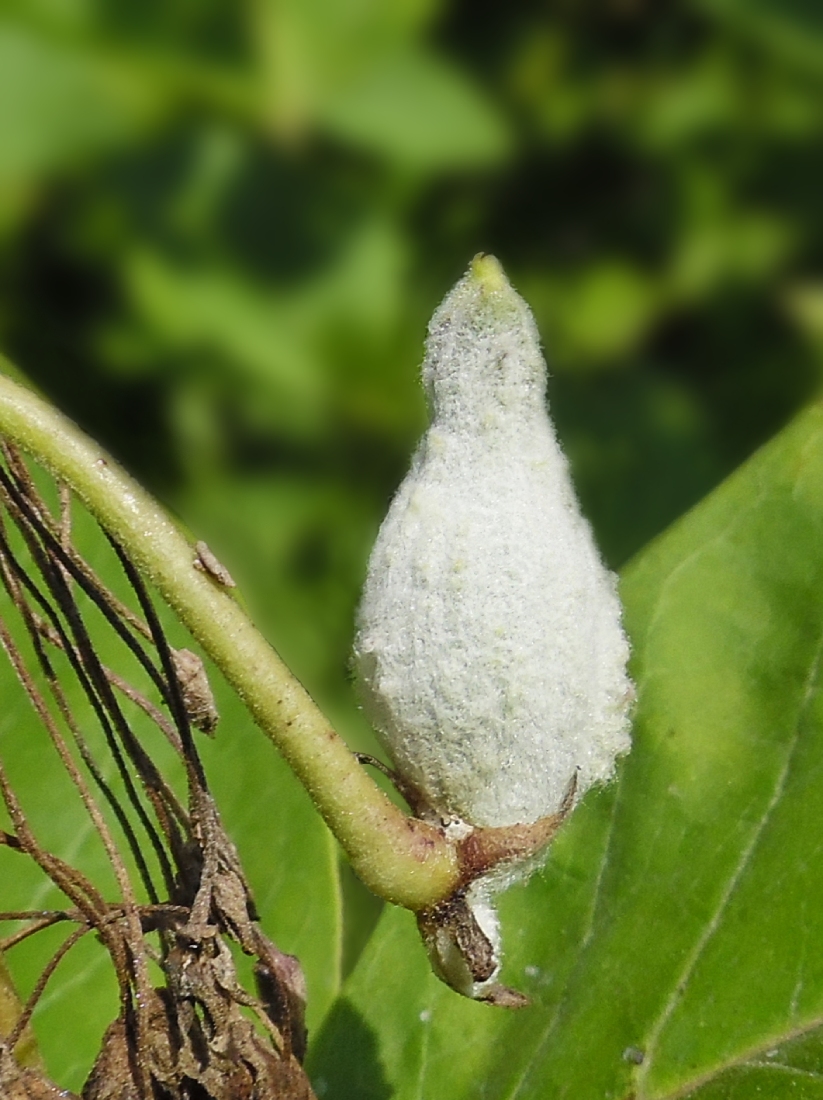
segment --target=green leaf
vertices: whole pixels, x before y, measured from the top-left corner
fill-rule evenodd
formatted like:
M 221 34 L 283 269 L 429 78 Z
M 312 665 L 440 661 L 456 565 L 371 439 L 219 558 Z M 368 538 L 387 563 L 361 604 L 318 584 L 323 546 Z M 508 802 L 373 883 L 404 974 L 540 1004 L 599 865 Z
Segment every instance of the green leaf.
M 256 424 L 268 421 L 289 438 L 318 436 L 340 394 L 372 396 L 346 358 L 345 348 L 353 345 L 363 359 L 377 347 L 382 365 L 390 353 L 401 309 L 405 244 L 393 226 L 377 219 L 358 228 L 335 259 L 321 274 L 285 292 L 255 282 L 236 268 L 220 265 L 191 270 L 172 263 L 162 253 L 140 248 L 129 254 L 124 266 L 124 283 L 138 322 L 164 348 L 179 353 L 183 383 L 202 388 L 202 374 L 191 378 L 190 355 L 218 364 L 213 374 L 224 379 L 233 399 L 253 407 Z
M 557 277 L 543 290 L 554 338 L 553 351 L 561 362 L 586 365 L 607 361 L 633 352 L 647 335 L 663 304 L 660 283 L 654 281 L 635 265 L 618 258 L 604 258 L 574 274 Z
M 166 345 L 177 350 L 218 355 L 236 375 L 269 388 L 285 424 L 303 431 L 316 430 L 316 423 L 326 397 L 323 372 L 287 310 L 275 297 L 246 284 L 231 272 L 204 270 L 192 274 L 179 271 L 163 257 L 150 251 L 137 251 L 129 259 L 126 272 L 127 289 L 144 321 L 160 334 Z
M 639 695 L 634 747 L 613 785 L 586 798 L 553 846 L 545 870 L 501 899 L 507 981 L 531 995 L 532 1007 L 510 1013 L 457 999 L 428 973 L 410 915 L 388 911 L 313 1049 L 311 1069 L 320 1094 L 342 1098 L 446 1096 L 498 1098 L 593 1097 L 658 1098 L 697 1094 L 701 1097 L 818 1096 L 823 1057 L 818 1038 L 799 1049 L 790 1042 L 823 1022 L 823 862 L 819 859 L 823 798 L 823 699 L 819 683 L 823 622 L 823 406 L 817 404 L 637 558 L 625 571 L 622 587 Z
M 422 50 L 410 49 L 381 57 L 344 91 L 324 106 L 320 116 L 327 129 L 338 137 L 398 162 L 406 168 L 425 171 L 468 168 L 497 162 L 505 156 L 509 147 L 509 136 L 502 117 L 485 94 L 455 67 Z
M 746 1100 L 750 1097 L 762 1097 L 766 1100 L 781 1100 L 786 1097 L 814 1100 L 823 1096 L 823 1078 L 819 1072 L 823 1061 L 823 1050 L 821 1028 L 816 1029 L 765 1051 L 757 1051 L 738 1065 L 723 1071 L 714 1079 L 689 1095 L 696 1100 Z
M 7 185 L 50 171 L 132 136 L 152 109 L 155 97 L 151 87 L 123 77 L 104 55 L 98 56 L 35 36 L 29 31 L 9 23 L 0 23 L 0 185 Z
M 390 4 L 377 0 L 360 0 L 355 4 L 342 4 L 337 0 L 262 0 L 252 8 L 254 38 L 261 78 L 261 91 L 266 113 L 278 130 L 293 134 L 314 123 L 316 116 L 357 83 L 359 77 L 382 58 L 414 47 L 426 25 L 437 14 L 438 0 L 397 0 Z

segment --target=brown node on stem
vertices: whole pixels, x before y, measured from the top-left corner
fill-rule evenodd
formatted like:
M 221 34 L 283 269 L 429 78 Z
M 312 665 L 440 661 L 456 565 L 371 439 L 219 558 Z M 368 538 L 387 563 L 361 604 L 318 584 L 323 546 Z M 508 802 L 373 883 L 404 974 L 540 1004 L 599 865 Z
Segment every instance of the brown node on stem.
M 578 776 L 574 774 L 558 811 L 533 823 L 493 828 L 476 828 L 456 842 L 461 873 L 460 881 L 454 892 L 440 903 L 417 914 L 418 927 L 435 974 L 447 984 L 463 995 L 501 1007 L 518 1008 L 528 1005 L 529 1001 L 525 995 L 494 980 L 500 965 L 494 944 L 478 919 L 471 903 L 472 886 L 496 868 L 533 857 L 549 843 L 573 808 Z
M 466 886 L 499 865 L 509 862 L 525 860 L 535 855 L 548 845 L 573 808 L 577 785 L 577 772 L 570 782 L 560 808 L 556 813 L 546 816 L 531 824 L 517 824 L 510 826 L 476 828 L 467 836 L 458 842 L 462 886 Z

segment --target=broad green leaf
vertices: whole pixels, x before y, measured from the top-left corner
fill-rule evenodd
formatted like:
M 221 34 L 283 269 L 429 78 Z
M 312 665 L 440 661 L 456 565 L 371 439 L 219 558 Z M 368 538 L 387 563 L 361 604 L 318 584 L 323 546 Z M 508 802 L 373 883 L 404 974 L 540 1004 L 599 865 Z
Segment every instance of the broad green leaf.
M 634 747 L 613 785 L 586 798 L 551 849 L 545 871 L 503 897 L 501 910 L 507 957 L 503 978 L 531 995 L 532 1007 L 512 1013 L 460 1000 L 429 975 L 410 915 L 388 910 L 313 1050 L 312 1072 L 319 1091 L 328 1098 L 553 1098 L 698 1096 L 704 1098 L 818 1096 L 823 1050 L 814 1031 L 823 1022 L 823 862 L 820 858 L 823 799 L 823 699 L 819 682 L 823 626 L 823 406 L 817 404 L 630 564 L 621 583 L 639 693 Z M 809 1032 L 802 1050 L 793 1040 Z
M 260 911 L 262 928 L 284 950 L 297 955 L 306 973 L 309 996 L 308 1025 L 316 1030 L 339 987 L 342 931 L 336 847 L 304 791 L 264 737 L 254 727 L 243 706 L 214 669 L 209 670 L 221 717 L 214 739 L 199 737 L 199 745 L 223 821 L 238 849 Z M 119 896 L 109 865 L 88 818 L 13 675 L 5 655 L 0 652 L 0 754 L 41 843 L 83 870 L 111 900 Z M 79 1090 L 97 1051 L 102 1032 L 118 1013 L 116 985 L 108 956 L 94 936 L 86 936 L 60 965 L 35 1013 L 34 1026 L 50 1075 L 62 1086 Z M 0 909 L 63 907 L 65 900 L 24 857 L 0 845 Z M 8 951 L 7 960 L 21 995 L 27 996 L 48 957 L 65 938 L 70 926 L 57 926 Z M 101 532 L 79 508 L 74 523 L 75 541 L 110 587 L 126 599 L 129 591 Z M 114 776 L 93 718 L 74 683 L 65 681 L 72 707 L 109 780 Z M 128 713 L 164 774 L 179 781 L 179 766 L 152 727 L 132 711 Z M 154 697 L 128 663 L 123 668 L 123 653 L 103 628 L 93 636 L 104 661 Z M 191 644 L 169 613 L 158 607 L 175 646 Z M 4 592 L 0 598 L 0 615 L 7 616 L 8 607 Z M 0 811 L 0 829 L 8 825 Z
M 738 1064 L 720 1072 L 714 1079 L 690 1094 L 693 1100 L 746 1100 L 752 1096 L 766 1100 L 782 1100 L 789 1097 L 801 1100 L 816 1100 L 823 1095 L 823 1077 L 819 1071 L 823 1061 L 823 1047 L 820 1027 L 765 1051 L 757 1050 Z

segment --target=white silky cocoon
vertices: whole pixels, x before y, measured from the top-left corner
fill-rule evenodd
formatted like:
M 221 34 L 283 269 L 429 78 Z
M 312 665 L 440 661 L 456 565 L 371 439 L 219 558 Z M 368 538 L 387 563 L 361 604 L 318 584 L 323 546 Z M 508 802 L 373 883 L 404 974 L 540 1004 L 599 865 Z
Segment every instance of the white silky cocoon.
M 499 826 L 533 822 L 557 811 L 576 772 L 578 795 L 612 775 L 615 757 L 629 749 L 628 712 L 633 690 L 625 670 L 628 654 L 614 576 L 604 567 L 579 507 L 545 403 L 546 369 L 534 320 L 493 257 L 481 255 L 442 303 L 431 321 L 422 371 L 432 422 L 418 445 L 409 472 L 392 503 L 372 551 L 357 624 L 355 662 L 363 703 L 397 770 L 444 820 L 455 816 L 474 826 Z

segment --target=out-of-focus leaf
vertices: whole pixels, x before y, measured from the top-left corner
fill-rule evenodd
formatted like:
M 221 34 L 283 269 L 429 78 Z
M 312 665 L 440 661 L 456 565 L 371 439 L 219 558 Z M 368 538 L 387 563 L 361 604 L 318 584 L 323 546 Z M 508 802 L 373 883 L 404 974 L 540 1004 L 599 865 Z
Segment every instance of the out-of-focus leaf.
M 400 313 L 404 250 L 403 243 L 388 225 L 378 222 L 364 226 L 353 236 L 334 264 L 320 275 L 287 292 L 266 288 L 228 267 L 180 269 L 159 252 L 137 251 L 126 262 L 125 283 L 139 320 L 160 343 L 179 352 L 205 354 L 218 360 L 240 399 L 245 397 L 287 437 L 315 434 L 327 420 L 335 389 L 346 391 L 350 400 L 359 372 L 346 371 L 346 377 L 334 379 L 343 348 L 355 341 L 366 351 L 376 347 L 385 353 Z
M 819 345 L 823 344 L 823 284 L 816 282 L 799 283 L 785 292 L 784 301 L 787 311 L 800 329 Z
M 544 872 L 503 898 L 502 920 L 508 955 L 503 977 L 532 996 L 532 1007 L 513 1014 L 458 1000 L 428 973 L 409 917 L 394 910 L 387 912 L 313 1051 L 314 1080 L 328 1098 L 408 1098 L 424 1095 L 544 1100 L 545 1096 L 665 1098 L 696 1093 L 708 1098 L 752 1096 L 749 1085 L 768 1086 L 763 1096 L 814 1096 L 823 1066 L 818 1043 L 792 1047 L 794 1036 L 818 1028 L 823 1010 L 823 908 L 818 904 L 823 890 L 823 693 L 820 682 L 823 624 L 823 405 L 806 413 L 626 568 L 622 589 L 639 693 L 635 744 L 614 785 L 587 798 L 554 845 Z
M 686 224 L 681 239 L 673 249 L 667 283 L 673 299 L 686 301 L 705 296 L 725 282 L 749 283 L 768 278 L 787 259 L 797 242 L 797 233 L 787 219 L 779 219 L 762 212 L 745 212 L 733 213 L 726 211 L 723 216 L 697 217 L 691 225 Z
M 356 589 L 363 558 L 368 554 L 368 538 L 373 537 L 372 516 L 354 494 L 345 495 L 340 487 L 320 488 L 308 478 L 265 478 L 208 483 L 189 493 L 180 504 L 191 523 L 225 549 L 239 580 L 245 581 L 254 620 L 272 637 L 289 665 L 310 681 L 314 690 L 332 675 L 339 679 L 339 666 L 347 657 L 351 639 L 352 595 Z M 330 670 L 329 658 L 337 658 Z
M 0 22 L 0 186 L 34 176 L 67 164 L 84 155 L 127 139 L 135 133 L 155 99 L 150 87 L 123 80 L 106 58 L 54 43 L 13 24 Z
M 735 27 L 753 34 L 771 50 L 775 50 L 818 71 L 823 71 L 823 10 L 816 0 L 696 0 L 697 5 L 726 20 Z
M 717 50 L 681 72 L 667 73 L 643 100 L 640 114 L 639 131 L 644 141 L 657 150 L 673 147 L 710 133 L 726 133 L 740 121 L 744 111 L 751 110 L 751 104 L 747 103 L 739 77 L 729 53 Z
M 316 425 L 325 395 L 324 379 L 317 363 L 294 332 L 294 320 L 274 296 L 259 290 L 229 270 L 179 271 L 158 253 L 142 252 L 130 258 L 127 275 L 129 292 L 139 312 L 160 335 L 164 343 L 175 350 L 216 355 L 229 367 L 266 388 L 279 399 L 277 407 L 285 424 L 306 432 Z
M 604 259 L 575 274 L 550 279 L 538 275 L 530 286 L 528 277 L 522 282 L 525 295 L 540 318 L 544 316 L 553 358 L 559 366 L 608 362 L 634 350 L 646 334 L 661 306 L 660 286 L 636 266 L 619 259 Z
M 47 28 L 56 32 L 73 33 L 87 29 L 92 19 L 94 9 L 93 0 L 4 0 L 2 7 L 3 12 L 15 20 L 36 27 Z
M 347 90 L 325 104 L 319 115 L 327 129 L 338 137 L 410 168 L 427 171 L 472 167 L 496 162 L 504 156 L 509 147 L 509 138 L 503 118 L 491 101 L 456 68 L 421 50 L 406 50 L 395 55 L 381 56 L 377 62 L 362 72 Z
M 256 0 L 251 6 L 254 42 L 257 50 L 261 72 L 266 113 L 281 132 L 294 133 L 312 125 L 323 105 L 331 102 L 379 57 L 394 53 L 415 39 L 438 8 L 437 0 L 403 0 L 388 4 L 380 0 L 363 0 L 357 3 L 340 3 L 336 0 Z
M 550 401 L 586 516 L 598 516 L 597 532 L 601 551 L 612 568 L 623 565 L 665 525 L 674 521 L 697 499 L 704 497 L 723 477 L 724 470 L 717 454 L 717 445 L 709 440 L 706 410 L 678 378 L 649 377 L 640 372 L 613 371 L 608 379 L 579 370 L 566 372 L 561 381 L 558 377 L 550 386 Z M 630 531 L 635 542 L 626 539 Z M 553 363 L 549 344 L 549 364 Z

